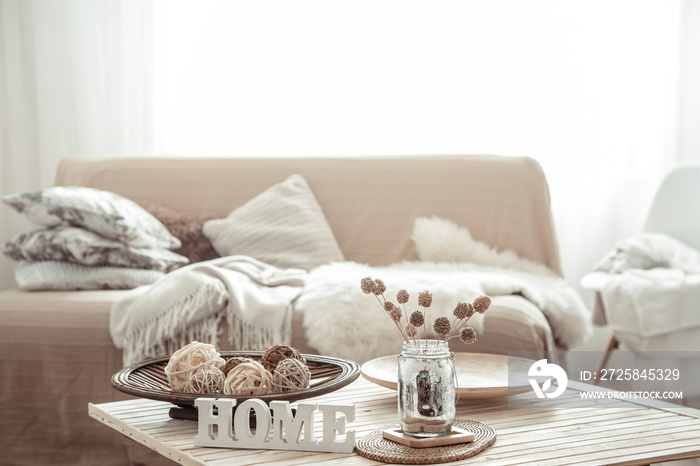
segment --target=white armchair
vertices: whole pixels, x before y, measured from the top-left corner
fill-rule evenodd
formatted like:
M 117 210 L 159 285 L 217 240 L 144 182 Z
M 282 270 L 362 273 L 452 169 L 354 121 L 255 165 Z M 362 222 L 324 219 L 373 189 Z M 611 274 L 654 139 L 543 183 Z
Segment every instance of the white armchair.
M 581 287 L 596 292 L 593 314 L 595 324 L 610 323 L 613 333 L 598 369 L 606 365 L 611 351 L 621 342 L 627 348 L 633 350 L 669 350 L 682 351 L 698 349 L 700 345 L 700 168 L 700 167 L 688 166 L 675 169 L 667 174 L 657 191 L 649 211 L 641 234 L 622 241 L 598 264 L 596 271 L 581 278 Z

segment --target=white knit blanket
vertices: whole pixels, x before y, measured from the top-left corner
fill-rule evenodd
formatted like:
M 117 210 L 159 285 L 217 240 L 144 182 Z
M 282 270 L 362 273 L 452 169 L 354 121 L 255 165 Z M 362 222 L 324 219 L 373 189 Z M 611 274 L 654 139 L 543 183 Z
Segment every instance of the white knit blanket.
M 471 301 L 480 295 L 498 296 L 518 293 L 541 309 L 552 329 L 555 341 L 569 348 L 586 339 L 592 332 L 590 314 L 578 294 L 563 279 L 551 276 L 542 276 L 516 270 L 465 263 L 456 264 L 420 262 L 407 262 L 385 267 L 374 267 L 352 262 L 342 262 L 322 266 L 310 272 L 302 294 L 295 304 L 296 310 L 303 313 L 303 320 L 309 344 L 323 354 L 350 358 L 360 362 L 376 357 L 400 352 L 402 340 L 396 327 L 372 296 L 364 295 L 360 289 L 360 280 L 367 276 L 384 280 L 387 287 L 386 298 L 396 303 L 395 295 L 401 289 L 406 289 L 410 295 L 408 314 L 417 309 L 417 294 L 428 289 L 433 295 L 433 303 L 428 312 L 429 322 L 441 315 L 451 316 L 455 305 L 461 301 Z M 474 315 L 468 324 L 480 332 L 482 316 Z
M 239 350 L 262 350 L 274 344 L 288 344 L 291 340 L 291 304 L 301 291 L 308 272 L 298 269 L 279 269 L 246 256 L 229 256 L 206 262 L 195 263 L 172 272 L 154 283 L 134 289 L 112 306 L 110 316 L 110 333 L 116 347 L 124 350 L 123 365 L 129 365 L 150 357 L 168 355 L 193 340 L 216 345 L 218 323 L 225 315 L 229 329 L 229 343 Z
M 665 234 L 653 233 L 642 233 L 619 241 L 612 250 L 607 253 L 596 266 L 596 271 L 582 277 L 582 286 L 600 292 L 607 319 L 616 335 L 632 350 L 649 350 L 652 337 L 700 326 L 700 252 Z M 626 339 L 629 334 L 637 337 L 633 339 Z

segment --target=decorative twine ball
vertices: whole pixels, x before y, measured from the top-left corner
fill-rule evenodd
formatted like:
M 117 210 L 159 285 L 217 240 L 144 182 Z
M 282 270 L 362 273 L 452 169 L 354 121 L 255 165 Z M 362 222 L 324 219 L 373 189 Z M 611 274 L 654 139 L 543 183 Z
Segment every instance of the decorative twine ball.
M 276 345 L 267 349 L 260 360 L 260 363 L 269 371 L 274 371 L 280 362 L 286 359 L 296 359 L 306 364 L 306 361 L 298 350 L 290 346 L 284 345 Z
M 272 374 L 256 361 L 241 363 L 229 371 L 226 377 L 223 390 L 225 394 L 232 395 L 244 395 L 248 396 L 255 395 L 264 395 L 272 392 Z
M 209 365 L 198 365 L 191 374 L 187 383 L 184 388 L 184 391 L 189 393 L 204 394 L 214 394 L 222 392 L 225 379 L 224 373 L 217 367 Z
M 245 357 L 231 357 L 226 361 L 225 365 L 221 369 L 224 374 L 228 374 L 229 371 L 240 364 L 246 362 L 253 362 L 253 359 Z
M 307 365 L 299 360 L 290 358 L 280 362 L 273 373 L 272 383 L 274 393 L 284 393 L 308 388 L 310 384 L 311 374 Z
M 183 391 L 188 382 L 190 376 L 197 366 L 202 365 L 208 365 L 216 367 L 221 367 L 226 363 L 213 345 L 194 341 L 189 344 L 179 349 L 170 357 L 169 361 L 164 370 L 173 391 Z

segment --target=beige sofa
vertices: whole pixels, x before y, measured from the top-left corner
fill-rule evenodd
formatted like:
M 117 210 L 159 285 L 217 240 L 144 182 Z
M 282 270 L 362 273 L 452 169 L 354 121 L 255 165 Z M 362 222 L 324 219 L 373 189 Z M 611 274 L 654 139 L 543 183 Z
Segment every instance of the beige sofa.
M 469 228 L 475 238 L 501 248 L 509 248 L 558 272 L 560 265 L 549 206 L 548 188 L 541 167 L 530 158 L 489 156 L 395 157 L 330 159 L 300 158 L 224 159 L 160 158 L 64 159 L 59 168 L 55 184 L 86 186 L 112 191 L 135 200 L 151 202 L 182 211 L 202 212 L 222 217 L 268 187 L 297 172 L 305 177 L 319 202 L 347 260 L 382 265 L 416 257 L 410 237 L 415 217 L 435 214 Z M 0 292 L 0 464 L 156 464 L 162 459 L 88 417 L 87 402 L 106 402 L 127 398 L 110 387 L 110 376 L 122 367 L 121 353 L 111 343 L 108 328 L 109 308 L 125 291 L 24 292 L 13 290 Z M 486 316 L 484 333 L 470 351 L 505 353 L 514 350 L 553 350 L 556 343 L 546 319 L 538 308 L 519 296 L 497 297 Z M 315 352 L 306 342 L 300 316 L 296 311 L 293 317 L 293 345 L 305 352 Z M 230 349 L 222 336 L 220 349 Z

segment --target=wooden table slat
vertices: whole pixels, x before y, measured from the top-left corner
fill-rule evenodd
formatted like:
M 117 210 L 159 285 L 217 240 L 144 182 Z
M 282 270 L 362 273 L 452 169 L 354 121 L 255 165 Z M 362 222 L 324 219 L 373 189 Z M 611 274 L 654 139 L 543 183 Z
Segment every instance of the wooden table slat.
M 572 403 L 564 409 L 544 409 L 529 402 L 516 409 L 508 408 L 506 400 L 481 404 L 459 403 L 457 409 L 457 417 L 477 420 L 493 427 L 499 436 L 497 442 L 479 455 L 469 459 L 468 463 L 509 464 L 645 464 L 700 456 L 700 410 L 666 405 L 654 407 L 639 403 L 630 404 L 624 400 L 601 400 L 593 406 L 588 402 L 577 402 L 580 398 L 576 389 L 570 389 L 565 395 Z M 285 464 L 290 466 L 330 462 L 341 465 L 376 465 L 382 464 L 354 454 L 264 450 L 224 449 L 197 447 L 192 443 L 197 429 L 196 422 L 172 419 L 168 415 L 171 404 L 150 400 L 137 399 L 89 406 L 92 417 L 167 457 L 186 465 L 217 464 Z M 356 406 L 355 420 L 346 427 L 355 430 L 357 439 L 386 424 L 396 422 L 397 413 L 396 392 L 361 379 L 340 390 L 305 402 L 348 403 L 350 399 Z M 322 429 L 320 420 L 315 427 L 318 436 Z

